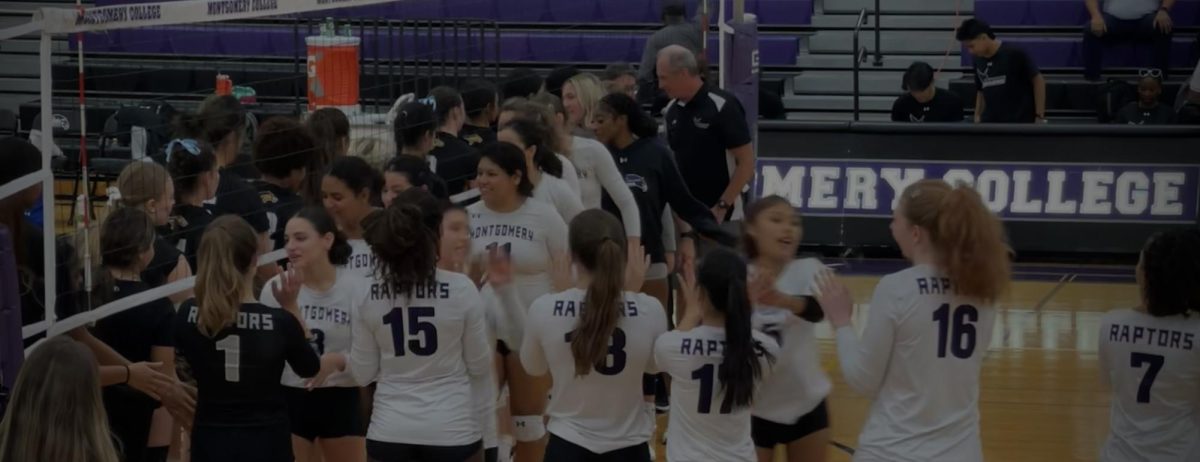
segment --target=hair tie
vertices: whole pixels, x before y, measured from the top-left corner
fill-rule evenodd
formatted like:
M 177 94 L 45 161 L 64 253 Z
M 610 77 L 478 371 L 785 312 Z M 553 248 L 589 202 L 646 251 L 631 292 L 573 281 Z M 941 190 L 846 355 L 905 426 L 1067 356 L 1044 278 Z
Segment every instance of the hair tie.
M 106 194 L 108 199 L 107 204 L 109 208 L 115 207 L 119 205 L 122 198 L 120 191 L 116 186 L 109 186 L 106 190 Z
M 183 147 L 185 151 L 186 151 L 194 156 L 197 156 L 201 154 L 199 143 L 195 139 L 189 138 L 184 138 L 180 139 L 174 139 L 168 143 L 165 149 L 167 163 L 171 161 L 172 154 L 177 146 Z

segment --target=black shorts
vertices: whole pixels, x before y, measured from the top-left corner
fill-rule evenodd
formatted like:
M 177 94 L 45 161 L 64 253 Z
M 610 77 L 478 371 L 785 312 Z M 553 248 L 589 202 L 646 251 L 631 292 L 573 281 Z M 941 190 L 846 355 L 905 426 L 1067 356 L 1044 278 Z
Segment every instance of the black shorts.
M 377 441 L 367 440 L 366 445 L 369 462 L 405 462 L 409 461 L 428 462 L 459 462 L 467 460 L 479 453 L 482 447 L 482 441 L 462 446 L 436 446 L 381 442 Z
M 502 357 L 507 357 L 512 351 L 505 342 L 501 340 L 497 340 L 496 346 L 496 350 Z
M 484 462 L 498 462 L 498 447 L 493 447 L 484 449 Z
M 659 378 L 657 374 L 643 374 L 642 384 L 643 396 L 652 396 L 656 394 L 658 386 Z
M 545 451 L 544 462 L 651 462 L 648 443 L 644 443 L 599 454 L 590 451 L 582 447 L 561 438 L 551 433 L 550 438 Z
M 782 424 L 752 416 L 752 438 L 757 448 L 773 448 L 779 444 L 788 444 L 829 427 L 829 419 L 824 399 L 818 406 L 808 413 L 802 416 L 793 424 Z
M 310 391 L 305 389 L 284 386 L 283 389 L 288 408 L 291 433 L 306 440 L 312 441 L 318 438 L 361 437 L 365 436 L 365 426 L 362 421 L 360 401 L 360 389 L 356 387 L 333 387 L 317 388 Z
M 293 462 L 293 457 L 290 432 L 287 423 L 282 422 L 276 425 L 260 426 L 214 427 L 196 426 L 192 433 L 191 462 Z
M 102 388 L 102 397 L 106 410 L 111 433 L 118 442 L 117 448 L 125 462 L 147 462 L 147 444 L 154 412 L 159 405 L 157 401 L 127 385 L 115 385 Z

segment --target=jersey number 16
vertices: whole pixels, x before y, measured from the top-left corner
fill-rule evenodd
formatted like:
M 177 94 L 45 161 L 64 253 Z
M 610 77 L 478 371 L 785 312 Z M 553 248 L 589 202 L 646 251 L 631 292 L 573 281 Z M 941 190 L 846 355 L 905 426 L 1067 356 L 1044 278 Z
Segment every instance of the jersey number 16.
M 944 304 L 933 312 L 933 320 L 937 322 L 938 338 L 937 357 L 942 358 L 946 357 L 948 346 L 951 354 L 955 357 L 962 359 L 970 358 L 976 347 L 976 331 L 975 324 L 979 318 L 978 310 L 973 305 L 960 305 L 952 310 L 950 304 Z

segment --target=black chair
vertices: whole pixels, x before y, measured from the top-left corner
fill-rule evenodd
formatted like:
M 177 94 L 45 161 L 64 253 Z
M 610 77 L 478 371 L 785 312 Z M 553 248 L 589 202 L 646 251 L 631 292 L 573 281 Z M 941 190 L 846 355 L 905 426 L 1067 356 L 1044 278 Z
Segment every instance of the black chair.
M 13 111 L 5 109 L 0 109 L 0 136 L 16 136 L 19 131 L 19 121 L 16 114 Z

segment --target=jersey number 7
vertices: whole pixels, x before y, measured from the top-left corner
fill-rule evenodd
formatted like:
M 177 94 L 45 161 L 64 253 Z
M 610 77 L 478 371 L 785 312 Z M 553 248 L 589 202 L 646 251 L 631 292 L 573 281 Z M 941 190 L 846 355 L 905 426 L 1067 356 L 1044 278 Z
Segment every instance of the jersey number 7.
M 391 329 L 395 356 L 406 356 L 406 348 L 417 356 L 430 356 L 438 350 L 438 335 L 436 326 L 431 322 L 422 319 L 434 317 L 434 307 L 407 307 L 407 319 L 405 315 L 405 308 L 397 307 L 383 317 L 383 323 L 390 325 Z M 407 336 L 419 336 L 424 338 L 414 338 L 406 340 Z M 407 321 L 407 329 L 404 328 Z
M 1141 368 L 1143 364 L 1148 364 L 1148 367 L 1140 382 L 1136 397 L 1137 403 L 1149 403 L 1150 399 L 1151 389 L 1156 378 L 1163 366 L 1165 360 L 1164 356 L 1144 353 L 1132 352 L 1130 360 L 1130 366 L 1134 368 Z

